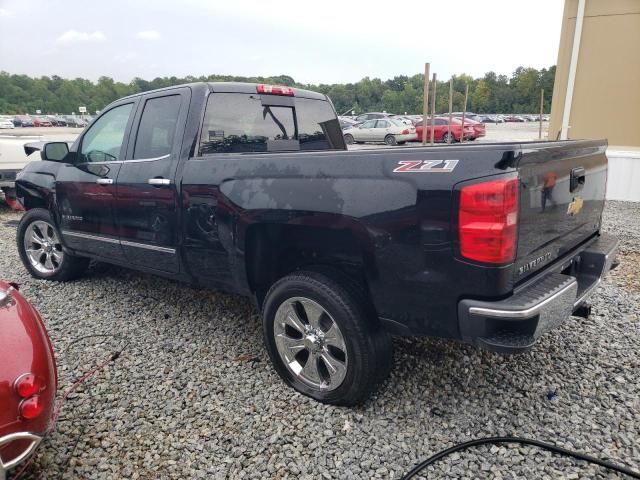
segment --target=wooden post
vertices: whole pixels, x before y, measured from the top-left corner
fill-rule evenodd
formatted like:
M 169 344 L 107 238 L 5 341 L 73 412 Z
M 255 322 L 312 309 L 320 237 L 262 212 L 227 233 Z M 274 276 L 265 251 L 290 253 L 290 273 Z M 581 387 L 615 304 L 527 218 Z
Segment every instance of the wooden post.
M 431 118 L 430 139 L 430 143 L 433 147 L 434 143 L 434 124 L 436 99 L 437 76 L 434 72 L 432 80 L 432 87 L 431 110 Z
M 464 141 L 464 123 L 467 105 L 468 93 L 468 89 L 469 87 L 467 83 L 465 89 L 464 105 L 462 115 L 462 130 L 460 142 L 463 143 Z
M 539 128 L 539 139 L 542 140 L 542 131 L 543 121 L 544 101 L 544 89 L 541 89 L 540 100 L 540 107 Z
M 425 146 L 426 145 L 427 135 L 426 131 L 427 125 L 428 107 L 429 85 L 430 63 L 425 63 L 424 83 L 423 92 L 423 118 L 422 141 L 422 145 Z
M 447 142 L 448 144 L 452 143 L 451 140 L 451 126 L 452 122 L 453 94 L 453 78 L 452 76 L 450 80 L 449 99 L 449 111 L 448 132 L 448 137 Z

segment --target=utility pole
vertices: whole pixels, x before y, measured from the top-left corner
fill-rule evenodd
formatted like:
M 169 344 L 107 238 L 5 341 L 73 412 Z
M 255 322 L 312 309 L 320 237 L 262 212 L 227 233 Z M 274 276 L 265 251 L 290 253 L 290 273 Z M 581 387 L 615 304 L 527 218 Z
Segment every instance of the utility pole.
M 453 99 L 453 75 L 450 80 L 449 99 L 449 111 L 448 132 L 448 136 L 447 143 L 450 144 L 452 143 L 451 132 L 452 117 Z
M 464 141 L 464 123 L 467 105 L 468 95 L 468 87 L 469 89 L 468 82 L 465 87 L 465 91 L 464 104 L 462 115 L 462 128 L 461 138 L 460 140 L 462 144 Z
M 542 128 L 543 122 L 544 102 L 544 89 L 541 89 L 540 98 L 540 106 L 539 127 L 539 139 L 542 140 Z
M 426 131 L 427 125 L 428 107 L 429 85 L 430 63 L 425 63 L 424 83 L 423 90 L 423 118 L 422 141 L 422 145 L 425 146 L 426 145 L 427 135 Z
M 436 73 L 433 73 L 432 84 L 431 112 L 431 118 L 430 139 L 430 143 L 432 147 L 434 144 L 434 135 L 435 115 L 436 97 L 437 77 Z M 426 128 L 426 125 L 423 127 Z

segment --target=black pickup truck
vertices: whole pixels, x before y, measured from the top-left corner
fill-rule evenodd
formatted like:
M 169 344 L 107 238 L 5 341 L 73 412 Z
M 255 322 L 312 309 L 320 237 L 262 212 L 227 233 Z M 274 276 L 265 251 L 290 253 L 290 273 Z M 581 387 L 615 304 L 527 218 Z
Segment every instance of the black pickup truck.
M 37 278 L 65 281 L 79 276 L 93 259 L 252 297 L 262 313 L 266 347 L 277 372 L 292 388 L 323 402 L 348 405 L 363 401 L 386 375 L 392 365 L 391 335 L 426 335 L 460 340 L 502 352 L 521 352 L 532 346 L 538 337 L 573 315 L 588 315 L 587 298 L 614 263 L 617 240 L 600 232 L 607 175 L 606 141 L 533 142 L 374 149 L 347 151 L 335 111 L 327 96 L 305 90 L 259 84 L 213 83 L 187 85 L 138 94 L 117 101 L 106 107 L 71 146 L 58 142 L 25 146 L 26 151 L 41 150 L 42 161 L 31 162 L 17 177 L 17 197 L 26 210 L 16 236 L 24 266 Z

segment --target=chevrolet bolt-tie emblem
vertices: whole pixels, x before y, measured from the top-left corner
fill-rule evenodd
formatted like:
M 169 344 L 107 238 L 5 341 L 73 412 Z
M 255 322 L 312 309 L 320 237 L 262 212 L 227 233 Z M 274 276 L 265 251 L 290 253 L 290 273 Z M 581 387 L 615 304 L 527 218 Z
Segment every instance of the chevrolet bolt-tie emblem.
M 567 213 L 569 215 L 574 216 L 578 214 L 581 210 L 583 206 L 584 200 L 580 197 L 574 197 L 572 201 L 568 204 Z

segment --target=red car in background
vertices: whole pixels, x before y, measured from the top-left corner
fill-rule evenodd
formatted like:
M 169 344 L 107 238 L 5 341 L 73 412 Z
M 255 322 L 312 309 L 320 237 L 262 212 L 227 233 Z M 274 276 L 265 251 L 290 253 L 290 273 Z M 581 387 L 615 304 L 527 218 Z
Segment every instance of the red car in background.
M 47 429 L 52 414 L 57 386 L 57 371 L 53 349 L 42 319 L 37 311 L 25 299 L 19 292 L 16 285 L 0 281 L 0 479 L 4 479 L 8 470 L 22 462 L 35 450 Z
M 465 127 L 469 124 L 474 130 L 474 136 L 469 139 L 474 140 L 478 138 L 486 136 L 486 127 L 484 123 L 475 120 L 469 119 L 465 117 L 464 122 Z M 462 121 L 461 117 L 460 119 L 461 123 Z
M 448 123 L 448 117 L 434 117 L 434 142 L 448 142 L 449 130 Z M 451 143 L 455 142 L 459 142 L 462 136 L 462 124 L 461 120 L 454 117 L 452 118 L 451 131 Z M 464 134 L 464 140 L 474 138 L 475 132 L 473 126 L 469 124 L 468 125 L 465 119 Z M 417 137 L 414 141 L 422 141 L 422 129 L 423 122 L 421 120 L 415 125 Z M 431 119 L 427 119 L 427 141 L 430 141 Z
M 50 120 L 42 118 L 36 117 L 34 117 L 33 120 L 34 127 L 52 127 L 52 124 Z

